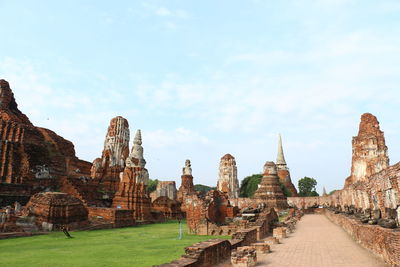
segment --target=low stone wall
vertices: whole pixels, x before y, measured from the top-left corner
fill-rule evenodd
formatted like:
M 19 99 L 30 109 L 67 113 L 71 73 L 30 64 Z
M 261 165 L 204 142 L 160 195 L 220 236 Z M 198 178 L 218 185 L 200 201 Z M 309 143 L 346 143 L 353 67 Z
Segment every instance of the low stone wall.
M 231 254 L 232 247 L 230 242 L 228 240 L 216 239 L 212 239 L 210 240 L 201 242 L 185 248 L 185 254 L 181 258 L 170 263 L 160 265 L 157 267 L 197 267 L 214 266 L 229 259 Z
M 258 240 L 257 237 L 258 236 L 256 227 L 251 227 L 253 228 L 240 230 L 235 233 L 232 235 L 232 239 L 237 239 L 242 240 L 241 246 L 247 246 L 257 241 Z
M 400 232 L 397 230 L 383 228 L 377 225 L 373 225 L 363 224 L 356 220 L 347 217 L 341 214 L 336 214 L 326 209 L 325 214 L 329 220 L 343 228 L 348 233 L 359 243 L 364 247 L 381 257 L 388 263 L 395 266 L 400 266 Z
M 98 217 L 96 218 L 100 217 L 106 221 L 107 221 L 114 225 L 114 227 L 122 227 L 135 225 L 133 210 L 129 210 L 110 208 L 88 207 L 89 214 L 89 218 Z

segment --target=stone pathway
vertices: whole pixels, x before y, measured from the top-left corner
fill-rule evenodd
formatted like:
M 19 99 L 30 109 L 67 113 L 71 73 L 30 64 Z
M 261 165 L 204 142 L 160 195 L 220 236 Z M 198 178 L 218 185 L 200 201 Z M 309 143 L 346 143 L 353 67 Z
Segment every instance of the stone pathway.
M 315 214 L 311 215 L 306 215 L 298 222 L 295 232 L 289 235 L 288 238 L 281 240 L 281 244 L 271 246 L 272 252 L 267 254 L 257 254 L 257 266 L 274 266 L 279 267 L 283 266 L 300 267 L 304 266 L 311 267 L 372 267 L 388 266 L 381 260 L 355 242 L 343 229 L 329 221 L 324 215 Z

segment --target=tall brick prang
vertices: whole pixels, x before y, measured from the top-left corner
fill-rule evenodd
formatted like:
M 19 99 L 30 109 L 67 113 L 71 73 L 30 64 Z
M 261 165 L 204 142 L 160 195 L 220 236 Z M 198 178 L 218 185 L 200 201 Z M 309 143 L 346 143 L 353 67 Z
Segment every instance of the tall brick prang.
M 389 162 L 388 149 L 385 143 L 385 139 L 383 131 L 380 130 L 379 122 L 375 116 L 369 113 L 364 113 L 361 118 L 358 135 L 352 138 L 352 157 L 351 176 L 346 181 L 345 186 L 361 181 L 365 181 L 368 177 L 385 169 L 389 166 Z
M 221 191 L 225 193 L 230 197 L 228 198 L 238 198 L 239 196 L 239 184 L 237 176 L 237 168 L 235 158 L 230 154 L 226 154 L 221 158 L 219 168 L 219 176 L 217 186 L 217 190 Z

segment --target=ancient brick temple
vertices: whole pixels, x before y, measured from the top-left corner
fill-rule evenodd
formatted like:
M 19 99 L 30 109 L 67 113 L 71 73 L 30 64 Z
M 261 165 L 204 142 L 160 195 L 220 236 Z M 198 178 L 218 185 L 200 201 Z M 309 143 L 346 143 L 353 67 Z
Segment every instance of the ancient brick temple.
M 88 211 L 81 200 L 65 193 L 55 192 L 45 192 L 41 193 L 38 193 L 31 197 L 31 198 L 26 206 L 24 211 L 27 216 L 35 216 L 35 221 L 40 227 L 48 230 L 59 229 L 63 226 L 67 226 L 70 228 L 79 228 L 88 224 Z
M 120 174 L 124 169 L 126 160 L 129 154 L 129 143 L 130 137 L 129 124 L 127 120 L 120 116 L 111 119 L 106 135 L 104 143 L 104 147 L 101 158 L 98 158 L 94 160 L 91 170 L 91 177 L 99 181 L 104 186 L 106 190 L 113 192 L 117 191 L 120 178 Z
M 289 169 L 287 166 L 283 151 L 282 140 L 281 135 L 279 135 L 278 148 L 277 158 L 276 160 L 277 174 L 280 180 L 286 187 L 290 193 L 292 197 L 294 197 L 298 196 L 297 190 L 296 189 L 291 180 Z
M 52 131 L 44 128 L 36 127 L 31 123 L 27 116 L 19 110 L 12 91 L 7 81 L 0 79 L 0 182 L 3 183 L 0 189 L 1 206 L 11 201 L 19 201 L 24 205 L 26 202 L 26 194 L 30 195 L 43 190 L 53 190 L 59 187 L 60 178 L 67 176 L 80 176 L 89 175 L 91 166 L 89 162 L 80 160 L 76 157 L 74 146 L 70 141 L 66 140 Z M 2 195 L 3 190 L 7 191 L 5 196 Z
M 184 215 L 181 210 L 181 203 L 166 196 L 161 196 L 152 202 L 152 211 L 156 211 L 161 212 L 166 219 L 181 219 L 185 216 Z
M 258 203 L 263 203 L 269 208 L 274 208 L 278 210 L 287 208 L 288 206 L 286 198 L 283 193 L 279 182 L 279 178 L 277 175 L 277 168 L 274 162 L 267 161 L 264 166 L 264 173 L 260 184 L 254 195 L 254 199 L 256 199 Z
M 353 155 L 352 160 L 351 176 L 346 179 L 345 187 L 341 190 L 337 190 L 333 194 L 320 197 L 298 198 L 289 198 L 288 200 L 291 206 L 295 206 L 299 208 L 307 208 L 321 206 L 333 208 L 339 211 L 354 214 L 373 224 L 379 224 L 383 226 L 400 226 L 400 162 L 389 167 L 389 159 L 383 133 L 379 128 L 379 123 L 376 117 L 368 113 L 361 115 L 361 121 L 358 136 L 353 137 L 352 148 Z
M 172 200 L 176 200 L 177 198 L 177 192 L 176 185 L 175 181 L 159 181 L 157 184 L 156 190 L 151 194 L 153 201 L 159 197 L 164 196 L 165 196 Z
M 191 195 L 196 194 L 196 192 L 194 188 L 192 172 L 191 163 L 189 159 L 188 158 L 185 162 L 185 166 L 182 170 L 181 183 L 181 185 L 178 191 L 177 196 L 178 201 L 182 203 L 184 202 L 185 197 Z
M 151 200 L 147 192 L 147 187 L 149 179 L 149 175 L 147 170 L 145 167 L 146 162 L 143 156 L 143 152 L 141 132 L 139 129 L 135 136 L 132 149 L 125 162 L 125 167 L 121 175 L 122 175 L 118 190 L 113 200 L 113 207 L 124 209 L 133 209 L 135 218 L 137 220 L 146 220 L 150 219 Z
M 351 172 L 351 176 L 346 181 L 346 186 L 359 181 L 364 181 L 373 174 L 377 173 L 389 166 L 388 148 L 385 143 L 384 133 L 380 130 L 379 123 L 376 117 L 369 113 L 364 113 L 361 118 L 358 135 L 353 138 L 352 142 L 353 150 Z
M 230 154 L 226 154 L 221 158 L 219 168 L 219 176 L 217 184 L 217 190 L 218 190 L 225 193 L 230 197 L 228 198 L 238 198 L 239 196 L 239 184 L 237 176 L 237 170 L 235 158 Z

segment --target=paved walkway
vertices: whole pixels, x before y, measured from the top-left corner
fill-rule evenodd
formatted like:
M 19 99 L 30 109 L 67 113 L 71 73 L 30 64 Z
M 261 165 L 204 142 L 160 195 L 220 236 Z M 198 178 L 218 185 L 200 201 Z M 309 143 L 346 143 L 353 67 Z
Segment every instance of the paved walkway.
M 383 261 L 378 258 L 355 242 L 343 229 L 329 221 L 324 215 L 312 214 L 314 215 L 306 215 L 298 222 L 295 232 L 291 234 L 279 244 L 271 246 L 272 252 L 267 254 L 257 254 L 258 262 L 256 266 L 274 266 L 278 267 L 285 266 L 298 267 L 302 266 L 313 267 L 369 267 L 386 266 Z

